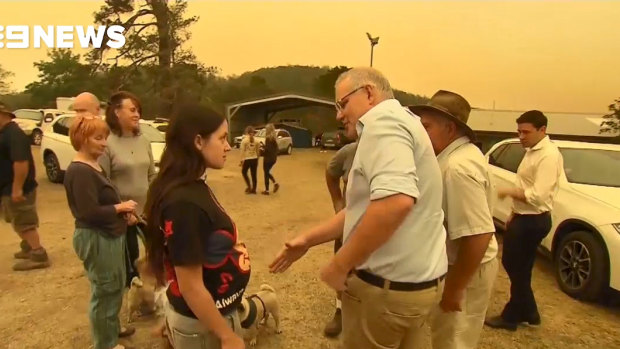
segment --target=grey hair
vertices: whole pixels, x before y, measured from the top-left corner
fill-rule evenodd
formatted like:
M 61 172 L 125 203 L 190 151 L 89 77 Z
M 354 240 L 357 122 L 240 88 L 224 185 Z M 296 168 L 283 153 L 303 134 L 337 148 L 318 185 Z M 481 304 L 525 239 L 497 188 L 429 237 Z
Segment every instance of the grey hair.
M 354 90 L 365 85 L 370 85 L 376 88 L 385 99 L 393 99 L 394 95 L 390 84 L 387 78 L 378 70 L 370 67 L 355 67 L 341 74 L 335 82 L 335 87 L 346 80 L 350 81 Z

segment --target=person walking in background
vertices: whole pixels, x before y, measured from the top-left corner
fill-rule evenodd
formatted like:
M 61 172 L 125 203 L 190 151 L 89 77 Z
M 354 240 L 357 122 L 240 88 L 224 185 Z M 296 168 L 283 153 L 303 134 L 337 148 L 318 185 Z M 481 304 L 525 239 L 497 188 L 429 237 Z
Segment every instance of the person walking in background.
M 271 171 L 277 160 L 278 153 L 279 149 L 277 142 L 276 137 L 275 127 L 271 124 L 267 124 L 265 128 L 265 143 L 263 152 L 263 165 L 264 175 L 265 191 L 262 192 L 263 195 L 269 195 L 269 184 L 271 180 L 274 184 L 274 194 L 278 191 L 280 187 L 271 173 Z
M 428 104 L 408 107 L 412 112 L 421 117 L 421 121 L 429 136 L 441 168 L 443 184 L 443 209 L 445 217 L 445 226 L 448 234 L 447 247 L 449 267 L 441 302 L 433 310 L 431 314 L 432 349 L 476 349 L 482 329 L 489 301 L 498 270 L 497 254 L 498 246 L 494 236 L 495 228 L 492 216 L 493 195 L 491 174 L 485 158 L 480 150 L 472 141 L 476 139 L 474 132 L 467 124 L 471 108 L 466 99 L 456 93 L 441 90 L 434 94 Z
M 35 167 L 31 151 L 30 140 L 22 130 L 13 120 L 15 116 L 5 104 L 0 103 L 0 190 L 1 202 L 5 220 L 12 223 L 13 230 L 18 234 L 21 240 L 20 244 L 21 250 L 13 255 L 17 259 L 24 259 L 13 266 L 13 270 L 20 271 L 50 267 L 47 251 L 41 245 L 38 229 L 39 225 L 39 219 L 36 207 L 36 189 L 38 185 L 35 179 Z
M 70 128 L 69 135 L 71 144 L 77 153 L 65 172 L 64 184 L 69 206 L 75 221 L 75 230 L 73 238 L 73 247 L 78 257 L 82 262 L 91 286 L 91 296 L 89 314 L 92 335 L 95 349 L 124 349 L 123 345 L 118 344 L 119 337 L 132 334 L 135 329 L 121 329 L 119 318 L 125 284 L 125 235 L 127 228 L 127 220 L 134 215 L 137 204 L 134 200 L 122 201 L 119 194 L 108 178 L 98 162 L 98 158 L 104 153 L 109 130 L 105 122 L 97 116 L 77 117 Z
M 245 193 L 248 194 L 256 194 L 257 184 L 257 171 L 260 146 L 259 142 L 255 138 L 255 130 L 251 125 L 245 128 L 245 136 L 242 141 L 240 146 L 241 152 L 241 160 L 240 165 L 242 168 L 242 174 L 247 186 Z M 248 169 L 251 173 L 252 182 L 250 184 L 250 180 L 248 177 Z
M 346 191 L 349 172 L 351 168 L 357 147 L 357 141 L 346 145 L 337 151 L 335 155 L 332 157 L 327 166 L 325 176 L 326 182 L 333 206 L 336 214 L 346 206 Z M 325 336 L 330 337 L 336 337 L 341 333 L 342 327 L 341 304 L 341 292 L 336 292 L 336 310 L 331 321 L 327 323 L 324 329 Z M 342 245 L 342 239 L 339 238 L 334 241 L 334 254 L 336 254 Z M 343 185 L 341 189 L 341 178 Z
M 518 168 L 515 186 L 511 188 L 498 188 L 497 192 L 500 199 L 510 197 L 513 203 L 511 216 L 508 220 L 503 242 L 502 263 L 511 281 L 510 298 L 501 315 L 485 320 L 487 326 L 515 331 L 519 323 L 526 322 L 532 325 L 540 325 L 541 319 L 531 285 L 532 270 L 534 266 L 538 246 L 550 231 L 552 223 L 551 213 L 554 201 L 559 189 L 559 179 L 563 171 L 563 158 L 558 148 L 549 138 L 546 133 L 548 121 L 546 116 L 538 110 L 529 110 L 516 119 L 519 139 L 526 152 Z
M 147 223 L 147 256 L 150 268 L 161 286 L 168 284 L 166 293 L 168 301 L 165 311 L 165 319 L 168 331 L 168 338 L 175 349 L 243 349 L 245 345 L 241 336 L 242 329 L 237 310 L 241 302 L 251 274 L 249 255 L 244 245 L 238 241 L 238 232 L 234 221 L 217 200 L 208 183 L 206 171 L 223 169 L 227 155 L 231 148 L 228 142 L 228 123 L 225 117 L 209 109 L 196 105 L 182 105 L 179 109 L 179 115 L 173 118 L 167 131 L 167 143 L 160 163 L 161 170 L 149 189 L 146 211 Z
M 139 123 L 141 115 L 141 105 L 137 97 L 128 92 L 120 91 L 111 96 L 107 107 L 105 120 L 111 132 L 107 140 L 107 146 L 99 161 L 100 166 L 109 177 L 113 185 L 117 188 L 122 200 L 132 200 L 137 203 L 136 216 L 129 219 L 126 236 L 127 244 L 127 287 L 129 287 L 133 277 L 139 277 L 135 263 L 139 256 L 138 229 L 137 225 L 138 219 L 142 214 L 146 199 L 149 184 L 156 175 L 153 156 L 149 140 L 141 134 Z

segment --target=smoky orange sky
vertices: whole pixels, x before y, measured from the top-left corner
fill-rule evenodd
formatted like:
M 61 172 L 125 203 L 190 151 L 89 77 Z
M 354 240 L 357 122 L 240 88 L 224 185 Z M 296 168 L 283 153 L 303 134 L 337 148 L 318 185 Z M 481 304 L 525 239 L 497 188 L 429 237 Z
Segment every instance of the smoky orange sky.
M 188 44 L 201 62 L 219 67 L 224 75 L 240 74 L 246 71 L 279 65 L 354 66 L 369 64 L 370 46 L 365 32 L 381 37 L 374 53 L 374 66 L 384 72 L 395 88 L 429 96 L 439 89 L 446 89 L 461 93 L 475 107 L 505 109 L 586 112 L 604 113 L 611 102 L 620 95 L 619 75 L 620 61 L 620 32 L 618 25 L 620 2 L 611 1 L 372 1 L 205 1 L 190 0 L 188 14 L 201 16 L 192 29 L 193 36 Z M 102 1 L 0 1 L 0 25 L 88 25 L 93 23 L 92 13 L 102 5 Z M 4 68 L 15 73 L 12 86 L 19 91 L 38 76 L 32 62 L 45 59 L 47 49 L 4 49 L 0 50 L 0 62 Z

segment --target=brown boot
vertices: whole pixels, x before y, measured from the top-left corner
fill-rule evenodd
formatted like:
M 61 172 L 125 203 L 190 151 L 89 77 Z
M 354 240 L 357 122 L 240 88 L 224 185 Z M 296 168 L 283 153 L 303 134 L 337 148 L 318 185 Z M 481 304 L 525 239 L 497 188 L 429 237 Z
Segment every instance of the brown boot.
M 19 259 L 30 259 L 30 253 L 32 249 L 28 243 L 24 240 L 23 239 L 20 243 L 20 248 L 22 249 L 14 254 L 14 258 Z
M 342 329 L 342 322 L 341 309 L 336 309 L 334 316 L 330 322 L 325 326 L 324 333 L 326 337 L 330 337 L 331 338 L 336 337 L 341 333 Z
M 13 270 L 18 271 L 24 271 L 36 269 L 46 268 L 50 266 L 49 259 L 46 252 L 44 248 L 40 248 L 36 249 L 29 252 L 29 259 L 21 261 L 17 263 L 13 266 Z

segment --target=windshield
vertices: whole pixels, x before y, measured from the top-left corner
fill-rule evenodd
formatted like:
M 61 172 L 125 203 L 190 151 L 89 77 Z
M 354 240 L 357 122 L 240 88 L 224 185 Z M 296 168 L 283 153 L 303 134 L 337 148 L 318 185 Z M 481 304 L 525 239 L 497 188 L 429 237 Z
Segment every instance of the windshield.
M 620 151 L 595 149 L 578 149 L 562 148 L 560 150 L 563 157 L 565 173 L 569 182 L 573 183 L 611 187 L 620 187 Z
M 41 120 L 43 115 L 44 114 L 39 111 L 25 110 L 18 110 L 14 112 L 16 118 L 22 119 L 26 119 L 30 120 L 39 121 Z
M 151 126 L 147 124 L 141 123 L 140 126 L 140 130 L 143 135 L 151 142 L 161 143 L 165 142 L 165 138 L 164 137 L 158 130 Z

